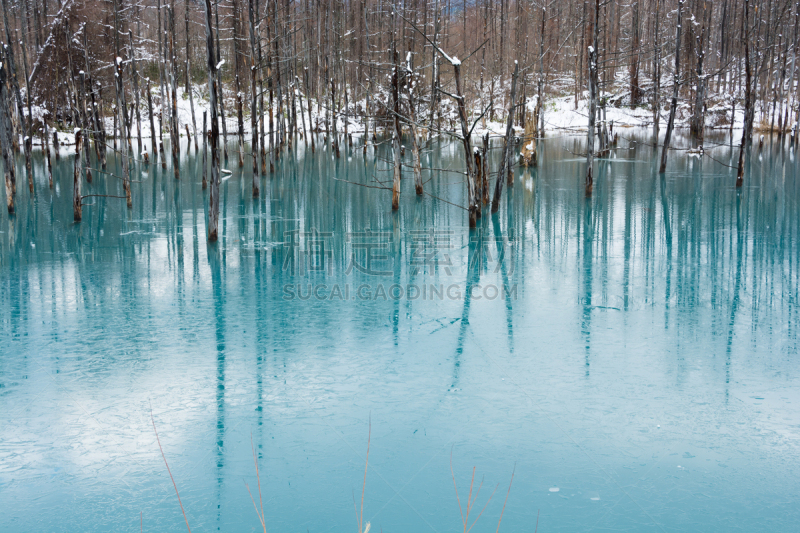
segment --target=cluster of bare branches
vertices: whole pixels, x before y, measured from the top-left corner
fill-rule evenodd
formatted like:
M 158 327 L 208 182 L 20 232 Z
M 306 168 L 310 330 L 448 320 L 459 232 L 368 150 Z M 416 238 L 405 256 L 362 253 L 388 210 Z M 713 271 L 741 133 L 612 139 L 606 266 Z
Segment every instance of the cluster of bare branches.
M 313 133 L 323 132 L 337 156 L 340 141 L 351 143 L 354 130 L 363 132 L 364 150 L 380 129 L 393 141 L 392 206 L 397 209 L 403 164 L 401 139 L 410 138 L 416 194 L 424 194 L 419 154 L 421 146 L 439 133 L 454 136 L 463 144 L 470 225 L 474 225 L 488 196 L 486 154 L 475 159 L 471 139 L 476 123 L 507 119 L 505 147 L 511 146 L 517 126 L 523 128 L 523 161 L 536 165 L 536 141 L 545 133 L 548 98 L 573 97 L 575 109 L 585 104 L 588 130 L 586 189 L 591 193 L 594 159 L 608 154 L 614 142 L 606 117 L 609 107 L 650 107 L 656 145 L 663 113 L 668 115 L 661 162 L 663 172 L 676 119 L 687 120 L 700 147 L 707 126 L 733 126 L 738 108 L 744 124 L 742 155 L 756 127 L 783 134 L 794 130 L 799 118 L 797 62 L 799 4 L 784 0 L 356 0 L 113 0 L 3 0 L 0 135 L 4 159 L 24 150 L 28 185 L 33 194 L 30 155 L 34 136 L 49 151 L 50 137 L 57 148 L 59 132 L 82 131 L 82 173 L 90 184 L 92 169 L 104 171 L 109 146 L 123 159 L 121 182 L 130 207 L 130 168 L 140 157 L 167 166 L 163 135 L 168 134 L 175 178 L 180 178 L 179 157 L 181 126 L 198 152 L 200 135 L 211 144 L 211 207 L 220 157 L 228 159 L 228 133 L 236 135 L 239 166 L 249 158 L 253 169 L 252 196 L 260 195 L 259 179 L 272 170 L 283 149 L 302 138 L 315 149 Z M 9 212 L 13 210 L 16 179 L 13 168 L 5 171 Z M 194 100 L 210 115 L 211 130 L 198 131 Z M 512 168 L 510 148 L 504 148 L 502 173 Z M 249 114 L 250 148 L 245 147 L 245 117 Z M 182 99 L 189 99 L 189 114 L 178 113 Z M 149 121 L 150 147 L 146 146 L 143 120 Z M 495 201 L 503 189 L 499 177 L 495 184 Z M 215 224 L 210 224 L 209 239 L 216 235 Z

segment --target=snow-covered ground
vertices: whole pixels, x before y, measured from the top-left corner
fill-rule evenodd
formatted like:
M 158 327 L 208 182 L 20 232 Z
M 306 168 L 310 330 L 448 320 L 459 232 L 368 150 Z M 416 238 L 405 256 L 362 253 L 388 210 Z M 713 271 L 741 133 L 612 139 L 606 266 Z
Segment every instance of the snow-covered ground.
M 545 99 L 543 111 L 546 131 L 562 131 L 585 132 L 588 124 L 588 95 L 584 94 L 577 102 L 576 108 L 574 95 L 562 96 L 550 96 Z M 605 119 L 616 127 L 652 127 L 653 115 L 649 107 L 642 106 L 634 108 L 609 105 L 605 110 Z M 338 116 L 337 131 L 343 134 L 345 130 L 345 120 L 348 120 L 347 130 L 350 134 L 361 135 L 364 130 L 364 121 L 359 116 L 365 105 L 364 100 L 351 104 L 349 117 Z M 505 114 L 499 101 L 496 105 L 495 121 L 480 120 L 473 131 L 477 137 L 486 133 L 501 136 L 505 134 Z M 178 88 L 178 118 L 181 135 L 185 136 L 185 125 L 189 126 L 190 133 L 194 135 L 192 112 L 189 97 L 183 88 Z M 194 120 L 198 132 L 202 130 L 202 114 L 209 111 L 204 85 L 197 85 L 193 87 L 194 107 Z M 229 141 L 235 140 L 238 127 L 234 94 L 226 90 L 225 109 Z M 713 127 L 720 122 L 729 129 L 731 108 L 716 105 L 710 107 L 707 113 L 707 127 Z M 141 110 L 141 133 L 143 150 L 149 149 L 151 135 L 146 103 Z M 457 125 L 454 105 L 445 100 L 443 104 L 443 127 L 456 131 Z M 318 106 L 316 101 L 312 99 L 312 123 L 324 130 L 326 121 L 325 106 Z M 690 114 L 688 104 L 679 105 L 676 117 L 676 127 L 687 127 Z M 298 128 L 303 128 L 299 110 L 301 105 L 306 128 L 310 127 L 308 115 L 308 102 L 304 97 L 297 100 Z M 67 152 L 67 147 L 74 144 L 74 135 L 71 131 L 58 131 L 59 142 Z M 243 101 L 245 141 L 250 139 L 249 101 Z M 743 114 L 740 108 L 735 113 L 734 128 L 742 128 Z M 113 117 L 105 116 L 106 130 L 110 133 L 113 129 Z M 666 127 L 668 115 L 666 106 L 661 113 L 661 127 Z M 132 131 L 133 142 L 139 135 L 136 120 L 134 116 Z M 33 112 L 35 119 L 42 117 L 45 111 L 34 106 Z M 156 103 L 160 98 L 159 87 L 153 87 L 153 96 Z M 530 97 L 525 105 L 531 110 L 535 105 L 535 97 Z M 158 106 L 154 105 L 154 122 L 158 127 Z M 473 108 L 475 118 L 479 113 L 480 101 Z M 34 146 L 41 146 L 41 139 L 36 136 Z M 422 117 L 428 117 L 427 111 L 418 114 Z

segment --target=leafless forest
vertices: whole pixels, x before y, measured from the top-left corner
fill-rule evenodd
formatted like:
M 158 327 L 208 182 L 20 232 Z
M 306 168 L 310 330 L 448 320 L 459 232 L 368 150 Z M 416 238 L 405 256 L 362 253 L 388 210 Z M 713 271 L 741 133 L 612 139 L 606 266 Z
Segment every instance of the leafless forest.
M 298 142 L 315 143 L 311 132 L 323 132 L 334 154 L 342 142 L 368 144 L 378 138 L 391 139 L 395 159 L 391 204 L 397 209 L 401 173 L 410 172 L 421 195 L 419 148 L 436 135 L 449 135 L 463 144 L 470 225 L 474 225 L 490 195 L 489 175 L 511 176 L 517 162 L 512 138 L 521 136 L 521 163 L 536 166 L 536 141 L 546 134 L 550 99 L 570 96 L 573 107 L 585 106 L 588 136 L 586 190 L 591 193 L 595 160 L 606 156 L 614 141 L 605 113 L 612 108 L 649 110 L 655 143 L 661 147 L 661 172 L 665 170 L 673 128 L 687 124 L 701 151 L 705 128 L 742 128 L 737 184 L 743 181 L 743 162 L 755 131 L 770 131 L 794 143 L 798 118 L 797 52 L 800 3 L 783 0 L 557 0 L 551 2 L 496 0 L 406 0 L 402 1 L 268 0 L 180 1 L 2 0 L 3 46 L 0 71 L 0 130 L 9 213 L 12 209 L 17 182 L 12 162 L 16 152 L 25 153 L 28 188 L 35 191 L 29 163 L 34 141 L 48 152 L 66 139 L 75 147 L 75 219 L 80 220 L 83 182 L 104 171 L 107 150 L 122 152 L 124 193 L 131 206 L 129 165 L 174 161 L 175 178 L 179 178 L 179 137 L 189 137 L 189 149 L 208 151 L 210 197 L 209 239 L 216 239 L 215 207 L 221 157 L 253 167 L 253 196 L 259 196 L 259 178 L 267 175 L 284 148 Z M 476 127 L 502 121 L 506 141 L 500 170 L 490 173 Z M 496 179 L 492 208 L 495 212 L 505 179 Z M 407 146 L 413 155 L 406 171 L 400 154 Z M 178 112 L 188 99 L 188 113 Z

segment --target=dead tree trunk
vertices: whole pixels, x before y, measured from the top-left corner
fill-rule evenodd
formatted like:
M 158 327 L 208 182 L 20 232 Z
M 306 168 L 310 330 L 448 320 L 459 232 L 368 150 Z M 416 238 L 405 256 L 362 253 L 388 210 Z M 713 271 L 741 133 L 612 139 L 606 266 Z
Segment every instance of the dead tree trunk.
M 43 117 L 43 133 L 42 138 L 45 158 L 48 175 L 48 180 L 49 188 L 52 189 L 53 187 L 52 172 L 52 166 L 49 143 L 49 132 L 47 119 Z
M 597 109 L 598 79 L 597 50 L 599 26 L 599 0 L 595 0 L 595 12 L 593 26 L 593 43 L 588 49 L 589 82 L 590 94 L 587 140 L 587 166 L 585 182 L 585 192 L 587 196 L 591 194 L 593 190 L 594 166 L 594 154 L 595 128 Z
M 661 70 L 661 56 L 660 25 L 660 0 L 656 0 L 655 19 L 655 28 L 654 32 L 655 36 L 654 66 L 653 85 L 653 101 L 652 105 L 653 117 L 653 144 L 656 148 L 658 144 L 660 117 L 660 109 L 661 105 L 660 98 Z
M 476 171 L 476 194 L 479 198 L 483 198 L 485 194 L 485 189 L 486 177 L 484 174 L 484 168 L 483 159 L 486 153 L 476 146 L 473 150 L 474 160 Z
M 211 0 L 204 0 L 205 8 L 206 41 L 207 55 L 208 89 L 210 98 L 211 120 L 211 189 L 209 197 L 209 209 L 208 240 L 214 243 L 218 238 L 219 200 L 219 188 L 220 184 L 219 171 L 219 153 L 218 149 L 219 123 L 217 115 L 217 93 L 215 79 L 216 62 L 212 27 L 211 8 Z
M 239 149 L 238 150 L 238 166 L 243 168 L 244 162 L 244 128 L 242 95 L 240 85 L 239 76 L 235 75 L 235 80 L 237 111 L 237 133 Z
M 244 162 L 243 158 L 244 144 L 244 134 L 243 105 L 239 74 L 241 70 L 240 65 L 239 38 L 239 7 L 238 0 L 233 0 L 232 32 L 233 44 L 234 66 L 234 76 L 236 97 L 237 117 L 238 160 L 238 166 L 243 168 Z
M 259 196 L 260 192 L 259 190 L 258 155 L 258 144 L 259 134 L 257 116 L 258 116 L 257 95 L 257 87 L 258 69 L 255 62 L 256 56 L 256 40 L 255 11 L 254 0 L 249 0 L 248 9 L 251 55 L 250 55 L 251 95 L 251 150 L 253 161 L 253 170 L 252 193 L 254 198 Z
M 82 132 L 79 128 L 75 128 L 75 149 L 74 170 L 73 193 L 73 209 L 74 221 L 80 222 L 82 218 L 82 207 L 81 184 L 81 160 L 82 138 Z
M 8 213 L 11 214 L 15 212 L 15 204 L 14 204 L 16 189 L 13 147 L 11 140 L 13 135 L 11 120 L 11 109 L 4 104 L 9 100 L 6 90 L 8 76 L 6 66 L 7 64 L 6 55 L 0 46 L 0 104 L 0 138 L 0 151 L 2 155 L 4 166 L 4 179 Z
M 153 109 L 152 102 L 151 83 L 148 78 L 146 87 L 147 93 L 147 98 L 149 121 L 151 136 L 151 145 L 155 164 L 157 162 L 158 152 L 156 140 L 156 130 L 154 124 Z
M 164 44 L 162 49 L 162 40 L 164 37 L 162 29 L 162 15 L 161 0 L 157 0 L 157 18 L 158 22 L 157 26 L 158 38 L 158 55 L 159 77 L 160 90 L 159 113 L 159 141 L 161 150 L 162 164 L 162 168 L 166 167 L 165 155 L 163 149 L 163 129 L 164 109 L 167 101 L 165 95 L 165 89 L 166 65 L 164 60 L 165 56 L 166 44 Z M 154 150 L 154 154 L 158 154 L 158 150 Z
M 332 129 L 331 134 L 331 139 L 333 151 L 336 157 L 340 158 L 340 151 L 338 139 L 336 106 L 335 99 L 335 84 L 333 75 L 330 80 L 331 94 L 331 110 L 332 114 L 331 125 Z M 283 118 L 281 108 L 281 96 L 280 85 L 278 85 L 279 115 L 281 123 L 283 123 Z M 283 139 L 282 132 L 281 134 L 281 139 Z
M 401 148 L 400 142 L 401 138 L 399 91 L 399 75 L 398 54 L 395 41 L 393 38 L 392 47 L 393 68 L 392 71 L 392 99 L 393 121 L 393 133 L 392 137 L 393 145 L 393 169 L 392 192 L 392 209 L 395 210 L 399 209 L 399 202 L 401 178 L 402 169 Z M 333 81 L 331 83 L 333 89 Z
M 482 176 L 481 185 L 480 183 L 481 196 L 479 200 L 483 205 L 488 204 L 490 200 L 489 191 L 489 166 L 488 162 L 489 140 L 489 134 L 488 132 L 484 134 L 482 141 L 483 142 L 482 151 L 482 168 L 480 171 Z
M 743 183 L 745 152 L 746 146 L 750 140 L 750 134 L 752 126 L 752 110 L 753 106 L 752 85 L 752 74 L 750 56 L 750 38 L 749 15 L 749 0 L 744 0 L 744 17 L 742 23 L 742 32 L 744 36 L 745 76 L 745 93 L 744 116 L 744 124 L 738 157 L 736 187 L 741 187 Z
M 23 75 L 25 80 L 27 113 L 28 117 L 27 121 L 25 121 L 24 136 L 23 140 L 24 144 L 25 162 L 26 174 L 28 181 L 30 193 L 32 197 L 34 193 L 34 184 L 31 158 L 33 129 L 32 128 L 32 113 L 31 92 L 28 74 L 27 47 L 28 49 L 27 38 L 28 30 L 27 17 L 23 16 L 22 40 L 21 44 L 23 64 Z
M 134 47 L 132 30 L 129 30 L 131 65 L 131 73 L 132 85 L 134 96 L 135 109 L 137 125 L 137 153 L 141 153 L 142 151 L 141 117 L 140 106 L 140 94 L 138 82 L 138 75 L 135 56 L 135 49 Z
M 670 104 L 670 112 L 663 145 L 659 173 L 664 173 L 666 169 L 667 159 L 667 155 L 670 145 L 671 137 L 673 129 L 678 99 L 678 93 L 680 85 L 680 54 L 682 26 L 682 11 L 684 0 L 679 0 L 678 7 L 676 36 L 675 55 L 675 65 L 673 79 L 673 92 Z
M 228 157 L 227 144 L 227 126 L 224 105 L 224 94 L 221 77 L 221 72 L 216 63 L 214 66 L 217 85 L 219 92 L 217 96 L 219 109 L 219 117 L 222 123 L 223 141 L 223 150 L 224 158 L 227 162 Z M 215 2 L 216 41 L 216 56 L 220 61 L 220 67 L 221 67 L 220 36 L 219 13 L 219 2 Z M 213 120 L 214 114 L 212 113 L 211 119 Z M 216 241 L 216 233 L 214 239 Z M 213 123 L 212 130 L 213 132 Z M 213 140 L 212 145 L 213 148 Z M 213 163 L 213 155 L 212 160 Z
M 435 0 L 433 26 L 434 30 L 432 44 L 433 44 L 432 59 L 431 90 L 431 96 L 430 113 L 428 133 L 428 142 L 432 139 L 435 128 L 435 117 L 440 97 L 438 89 L 439 77 L 439 58 L 437 52 L 438 40 L 439 34 L 440 16 L 439 0 Z M 471 155 L 467 153 L 467 159 Z
M 408 122 L 410 131 L 412 152 L 412 160 L 415 189 L 417 195 L 423 195 L 423 186 L 421 174 L 421 162 L 418 138 L 418 130 L 416 121 L 415 102 L 414 93 L 415 81 L 413 75 L 412 55 L 409 53 L 407 57 L 407 73 L 404 85 L 407 91 L 408 105 Z
M 476 193 L 477 189 L 475 179 L 476 174 L 472 159 L 472 149 L 470 135 L 470 130 L 468 126 L 465 101 L 462 91 L 461 72 L 461 62 L 456 58 L 448 58 L 454 69 L 454 75 L 456 91 L 456 98 L 459 118 L 461 126 L 462 140 L 465 155 L 467 172 L 468 212 L 469 228 L 476 228 L 478 215 L 480 207 Z
M 118 55 L 115 65 L 116 70 L 117 104 L 117 114 L 119 115 L 121 124 L 120 131 L 122 135 L 121 149 L 116 155 L 121 158 L 123 187 L 128 208 L 132 208 L 132 203 L 129 176 L 128 156 L 130 152 L 129 145 L 128 131 L 124 124 L 127 122 L 127 111 L 124 102 L 124 87 L 122 81 L 122 60 Z
M 173 164 L 173 172 L 176 180 L 180 178 L 180 134 L 177 110 L 177 66 L 175 50 L 176 30 L 175 32 L 174 0 L 173 0 L 168 10 L 170 29 L 169 48 L 171 72 L 170 80 L 171 100 L 171 119 L 170 123 L 171 137 L 171 149 Z
M 537 108 L 536 113 L 538 122 L 537 128 L 543 136 L 545 130 L 544 121 L 543 105 L 544 103 L 544 92 L 543 88 L 544 84 L 544 65 L 543 67 L 545 51 L 544 47 L 546 24 L 546 5 L 543 1 L 541 12 L 541 28 L 540 43 L 539 66 L 539 76 L 537 82 Z
M 521 153 L 521 163 L 527 167 L 536 167 L 538 163 L 537 143 L 538 139 L 537 126 L 539 105 L 537 101 L 534 112 L 523 111 L 527 115 L 525 119 L 525 127 Z
M 87 129 L 91 130 L 91 136 L 94 142 L 96 156 L 104 170 L 106 167 L 106 154 L 104 125 L 102 125 L 99 115 L 97 100 L 92 80 L 88 49 L 88 35 L 87 26 L 84 26 L 84 53 L 86 89 L 88 91 L 91 101 L 91 107 L 88 112 L 89 117 Z M 86 151 L 88 152 L 88 137 L 85 136 Z
M 207 187 L 207 169 L 208 165 L 207 160 L 207 143 L 208 139 L 207 120 L 207 113 L 205 110 L 203 113 L 203 132 L 202 130 L 203 138 L 202 167 L 202 188 L 204 191 Z
M 120 24 L 119 23 L 119 9 L 117 0 L 114 0 L 113 6 L 114 10 L 114 37 L 116 58 L 114 63 L 117 93 L 117 104 L 119 108 L 119 114 L 121 122 L 120 129 L 123 132 L 124 142 L 122 150 L 131 149 L 130 140 L 127 135 L 130 130 L 129 121 L 126 98 L 124 88 L 121 49 L 119 41 Z
M 194 140 L 195 154 L 198 150 L 197 129 L 196 125 L 195 110 L 193 100 L 193 90 L 191 81 L 190 40 L 189 11 L 189 1 L 186 0 L 185 5 L 185 22 L 186 44 L 186 88 L 189 98 Z
M 705 54 L 706 17 L 705 8 L 705 4 L 703 1 L 702 22 L 702 26 L 700 34 L 697 38 L 698 42 L 696 50 L 696 86 L 694 107 L 692 116 L 690 122 L 690 132 L 698 141 L 698 143 L 702 148 L 704 128 L 704 119 L 706 80 L 703 71 L 703 66 Z
M 511 155 L 514 146 L 513 127 L 514 114 L 516 106 L 516 88 L 519 71 L 519 64 L 515 60 L 515 68 L 512 77 L 511 89 L 504 147 L 501 157 L 501 162 L 495 184 L 495 188 L 491 210 L 493 214 L 498 211 L 500 199 L 502 194 L 503 184 L 508 179 L 510 186 L 513 182 L 513 171 L 511 167 Z
M 16 40 L 11 36 L 12 27 L 9 22 L 8 15 L 7 0 L 2 0 L 3 10 L 4 26 L 6 34 L 6 60 L 8 63 L 8 76 L 12 92 L 15 97 L 17 121 L 24 131 L 26 129 L 23 111 L 24 108 L 18 79 L 13 47 L 11 44 Z M 16 152 L 18 139 L 18 132 L 14 133 L 13 118 L 9 123 L 12 128 L 9 133 L 12 140 L 12 146 Z M 9 103 L 14 98 L 8 98 Z
M 640 58 L 640 43 L 639 0 L 634 0 L 631 6 L 631 47 L 630 70 L 630 97 L 631 105 L 635 107 L 639 105 L 641 101 L 642 93 L 639 80 Z
M 86 81 L 85 72 L 80 72 L 80 102 L 81 128 L 88 132 L 91 128 L 86 109 Z M 86 179 L 87 183 L 92 184 L 92 179 L 91 168 L 89 156 L 88 141 L 88 134 L 87 137 L 86 148 L 84 151 L 84 155 L 86 159 Z

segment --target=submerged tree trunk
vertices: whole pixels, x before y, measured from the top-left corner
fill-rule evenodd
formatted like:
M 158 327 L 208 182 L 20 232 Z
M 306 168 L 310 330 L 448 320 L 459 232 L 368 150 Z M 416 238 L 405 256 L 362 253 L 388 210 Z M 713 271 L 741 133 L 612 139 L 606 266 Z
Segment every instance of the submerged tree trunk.
M 678 7 L 676 36 L 675 55 L 675 64 L 673 80 L 673 92 L 670 104 L 670 112 L 663 145 L 659 173 L 663 174 L 666 170 L 667 158 L 667 154 L 670 146 L 671 136 L 673 131 L 678 99 L 678 93 L 680 85 L 680 54 L 682 26 L 682 11 L 684 0 L 679 0 Z
M 129 30 L 131 66 L 131 76 L 133 88 L 137 128 L 137 146 L 139 155 L 142 151 L 141 115 L 140 108 L 140 94 L 138 82 L 138 76 L 135 55 L 135 51 L 133 39 L 133 34 L 132 30 Z
M 175 28 L 174 1 L 169 6 L 169 19 L 170 29 L 169 48 L 171 72 L 170 80 L 171 102 L 171 119 L 170 123 L 171 137 L 171 149 L 173 164 L 173 172 L 175 179 L 180 179 L 180 135 L 177 108 L 177 66 L 175 48 Z
M 43 118 L 43 133 L 42 138 L 43 144 L 44 154 L 46 161 L 46 166 L 48 174 L 48 180 L 49 188 L 52 189 L 53 187 L 52 172 L 52 165 L 50 153 L 49 142 L 49 137 L 48 122 L 46 118 Z
M 76 127 L 75 132 L 75 149 L 74 170 L 73 193 L 73 209 L 74 221 L 79 222 L 82 218 L 82 207 L 81 184 L 81 160 L 82 138 L 82 131 Z
M 22 130 L 26 129 L 25 122 L 25 118 L 23 114 L 23 104 L 20 87 L 17 77 L 17 72 L 13 46 L 9 44 L 5 48 L 5 59 L 8 63 L 7 83 L 10 83 L 10 88 L 13 93 L 13 97 L 8 97 L 7 101 L 11 103 L 15 98 L 16 104 L 17 121 L 21 124 Z M 6 43 L 12 43 L 16 40 L 11 36 L 12 26 L 9 24 L 7 2 L 10 0 L 2 0 L 3 10 L 4 25 L 6 36 Z M 18 140 L 18 132 L 15 132 L 13 124 L 13 117 L 10 116 L 9 124 L 10 128 L 9 132 L 9 136 L 12 142 L 12 147 L 16 152 Z
M 433 26 L 434 30 L 432 42 L 434 49 L 432 53 L 431 96 L 429 125 L 428 132 L 428 142 L 432 139 L 433 133 L 435 129 L 435 116 L 440 97 L 438 92 L 439 74 L 439 58 L 435 47 L 438 46 L 438 42 L 440 19 L 439 15 L 440 11 L 439 6 L 439 0 L 435 0 Z M 467 156 L 469 159 L 470 155 L 468 152 Z
M 489 166 L 488 162 L 489 144 L 489 132 L 486 132 L 482 139 L 482 167 L 480 171 L 482 177 L 480 187 L 481 195 L 478 199 L 482 205 L 488 204 L 490 200 L 489 189 Z
M 630 70 L 630 95 L 631 105 L 635 107 L 641 103 L 642 93 L 639 80 L 640 58 L 640 39 L 639 6 L 639 0 L 633 0 L 631 7 L 631 47 Z
M 587 196 L 592 194 L 593 189 L 594 167 L 594 154 L 595 128 L 597 109 L 598 77 L 597 66 L 597 50 L 599 26 L 599 0 L 595 0 L 595 11 L 593 27 L 593 43 L 588 49 L 589 78 L 590 94 L 587 140 L 587 166 L 585 182 L 585 192 Z
M 132 208 L 132 203 L 128 169 L 129 141 L 127 131 L 128 131 L 124 124 L 127 122 L 127 111 L 124 102 L 124 87 L 122 81 L 122 59 L 118 56 L 115 63 L 116 73 L 115 73 L 117 93 L 117 112 L 115 116 L 119 115 L 120 125 L 120 132 L 122 136 L 121 149 L 117 156 L 120 157 L 122 164 L 122 173 L 123 187 L 128 207 Z
M 80 72 L 80 104 L 81 126 L 87 133 L 92 129 L 88 117 L 86 109 L 86 77 L 85 72 Z M 86 163 L 86 180 L 88 184 L 92 184 L 92 178 L 89 152 L 88 133 L 86 139 L 86 148 L 84 152 Z
M 215 73 L 218 93 L 216 96 L 219 114 L 218 116 L 221 120 L 222 124 L 223 138 L 223 147 L 224 158 L 227 162 L 228 157 L 227 144 L 227 125 L 225 116 L 224 101 L 224 94 L 221 77 L 221 70 L 216 63 L 213 66 Z M 220 68 L 221 66 L 220 37 L 219 14 L 219 2 L 214 2 L 215 10 L 216 34 L 216 60 L 220 60 Z M 211 118 L 213 122 L 215 114 L 213 112 Z M 213 32 L 211 37 L 213 40 Z M 216 241 L 216 234 L 214 239 Z M 213 123 L 212 130 L 213 132 Z M 213 140 L 212 145 L 213 148 Z
M 753 106 L 752 97 L 752 74 L 750 56 L 750 39 L 749 16 L 749 0 L 744 0 L 744 17 L 742 23 L 742 32 L 744 36 L 745 76 L 745 93 L 744 116 L 744 124 L 738 157 L 736 187 L 741 187 L 743 183 L 745 152 L 746 146 L 751 139 L 752 123 L 752 110 Z
M 423 186 L 421 172 L 421 163 L 418 136 L 418 130 L 416 122 L 416 118 L 414 92 L 414 82 L 412 61 L 410 52 L 407 58 L 407 74 L 405 82 L 405 86 L 407 91 L 408 105 L 408 121 L 410 132 L 412 152 L 412 160 L 415 191 L 417 195 L 423 195 Z
M 207 170 L 208 165 L 207 158 L 207 143 L 208 139 L 207 122 L 207 113 L 205 110 L 203 113 L 203 128 L 202 132 L 203 136 L 202 168 L 202 188 L 204 191 L 207 187 Z
M 257 117 L 258 113 L 257 98 L 257 84 L 258 70 L 255 63 L 256 55 L 256 39 L 255 14 L 254 0 L 249 0 L 248 11 L 251 52 L 250 72 L 251 77 L 251 151 L 253 162 L 252 193 L 253 197 L 258 197 L 260 193 L 259 186 L 260 186 L 258 168 L 258 134 L 259 134 Z
M 399 209 L 399 203 L 401 176 L 402 170 L 401 148 L 400 144 L 401 138 L 400 113 L 399 90 L 399 76 L 398 53 L 393 39 L 392 50 L 393 63 L 392 76 L 392 100 L 393 122 L 393 132 L 392 136 L 393 148 L 393 169 L 392 192 L 392 209 L 395 210 Z
M 217 93 L 215 76 L 216 62 L 211 17 L 211 0 L 204 0 L 205 8 L 205 14 L 207 50 L 208 90 L 209 91 L 211 116 L 211 188 L 209 198 L 208 240 L 214 243 L 218 238 L 219 200 L 219 188 L 220 184 L 219 171 L 219 153 L 218 149 L 219 123 L 217 115 Z
M 148 78 L 146 87 L 147 95 L 148 112 L 151 137 L 151 145 L 155 164 L 157 162 L 158 152 L 156 140 L 156 130 L 154 124 L 153 109 L 152 100 L 151 83 Z
M 702 24 L 701 32 L 698 38 L 698 43 L 696 53 L 696 82 L 695 99 L 692 116 L 690 122 L 690 132 L 698 140 L 698 144 L 702 147 L 703 139 L 705 116 L 704 117 L 705 102 L 706 80 L 703 71 L 703 66 L 705 54 L 705 39 L 706 29 L 705 22 L 706 18 L 705 9 L 705 4 L 703 1 Z
M 480 208 L 476 193 L 477 188 L 475 178 L 476 174 L 472 158 L 472 149 L 469 129 L 467 119 L 465 100 L 462 90 L 461 73 L 461 63 L 457 60 L 451 60 L 454 69 L 454 73 L 458 114 L 461 127 L 461 136 L 465 155 L 467 172 L 468 212 L 469 228 L 475 228 L 477 224 L 478 213 Z
M 503 185 L 509 175 L 512 171 L 510 166 L 511 162 L 511 155 L 513 148 L 514 141 L 513 136 L 513 125 L 514 113 L 516 105 L 516 87 L 519 70 L 519 64 L 515 60 L 515 68 L 512 77 L 510 103 L 506 128 L 506 134 L 503 152 L 501 156 L 501 164 L 496 178 L 494 196 L 492 202 L 491 212 L 494 214 L 498 211 L 500 199 L 502 193 Z
M 4 179 L 8 213 L 11 214 L 15 212 L 15 207 L 14 203 L 16 190 L 14 160 L 13 149 L 11 139 L 13 135 L 11 123 L 11 111 L 9 107 L 4 104 L 8 101 L 8 96 L 6 92 L 7 75 L 6 64 L 6 55 L 0 47 L 0 151 L 2 155 L 4 167 Z
M 527 167 L 536 167 L 538 163 L 537 142 L 537 112 L 532 113 L 525 109 L 522 111 L 526 116 L 524 133 L 521 151 L 521 163 Z M 536 108 L 538 110 L 538 102 Z
M 660 32 L 660 0 L 656 0 L 655 19 L 655 39 L 653 89 L 653 101 L 652 105 L 653 117 L 653 146 L 657 147 L 658 143 L 660 116 L 660 109 L 661 105 L 660 98 L 661 70 L 661 55 Z
M 23 75 L 25 80 L 27 113 L 28 119 L 24 123 L 25 126 L 23 131 L 24 135 L 23 139 L 25 158 L 25 167 L 31 196 L 34 196 L 34 184 L 31 158 L 33 129 L 32 128 L 32 103 L 31 90 L 28 78 L 27 43 L 27 35 L 29 30 L 27 22 L 27 16 L 22 16 L 22 40 L 21 45 L 23 64 Z
M 189 98 L 194 140 L 195 154 L 198 150 L 197 127 L 196 123 L 195 112 L 193 98 L 193 90 L 191 80 L 190 39 L 189 12 L 189 0 L 186 0 L 185 5 L 185 22 L 186 44 L 186 88 Z
M 114 64 L 115 72 L 115 78 L 117 93 L 117 102 L 119 115 L 121 123 L 119 131 L 123 132 L 124 142 L 122 150 L 131 149 L 130 142 L 127 132 L 130 132 L 126 97 L 124 89 L 122 64 L 121 49 L 119 42 L 120 25 L 119 22 L 119 9 L 117 0 L 114 0 L 114 34 L 115 51 L 116 55 Z

